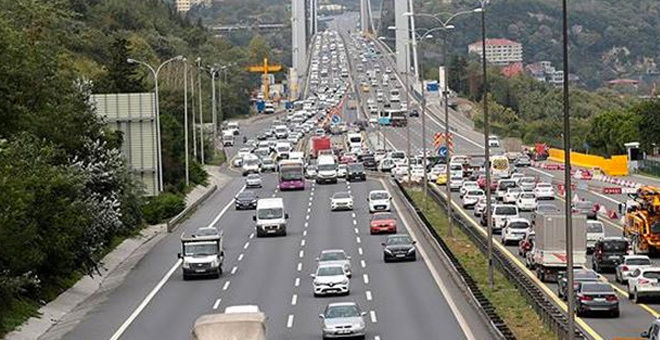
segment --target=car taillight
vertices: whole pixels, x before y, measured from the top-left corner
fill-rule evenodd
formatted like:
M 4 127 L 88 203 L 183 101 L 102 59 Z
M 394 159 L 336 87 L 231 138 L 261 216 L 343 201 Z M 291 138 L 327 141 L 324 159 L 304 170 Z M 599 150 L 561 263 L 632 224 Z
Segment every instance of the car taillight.
M 608 295 L 606 298 L 607 301 L 617 301 L 618 299 L 616 295 Z
M 637 281 L 639 285 L 645 285 L 650 283 L 650 281 L 646 279 L 640 279 Z
M 593 297 L 586 295 L 579 294 L 578 297 L 579 300 L 584 301 L 589 301 L 593 300 Z
M 623 270 L 621 271 L 629 271 L 629 268 L 625 265 L 623 265 L 621 269 Z

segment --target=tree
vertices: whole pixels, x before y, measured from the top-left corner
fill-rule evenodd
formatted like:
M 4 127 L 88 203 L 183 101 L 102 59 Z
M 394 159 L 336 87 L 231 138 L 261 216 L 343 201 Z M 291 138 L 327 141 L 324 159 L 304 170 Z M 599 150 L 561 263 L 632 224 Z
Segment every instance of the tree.
M 254 64 L 258 64 L 263 63 L 263 59 L 269 57 L 270 48 L 266 40 L 260 35 L 255 35 L 251 40 L 249 44 L 249 58 L 250 62 Z
M 658 114 L 660 111 L 660 100 L 655 99 L 653 100 L 645 101 L 633 106 L 632 111 L 639 115 L 639 140 L 643 149 L 650 150 L 655 146 L 660 145 L 660 119 L 658 119 Z
M 114 42 L 111 47 L 111 61 L 107 68 L 107 74 L 98 83 L 95 89 L 96 93 L 132 93 L 145 91 L 142 78 L 137 71 L 139 65 L 126 62 L 130 58 L 127 39 L 120 37 L 116 37 Z

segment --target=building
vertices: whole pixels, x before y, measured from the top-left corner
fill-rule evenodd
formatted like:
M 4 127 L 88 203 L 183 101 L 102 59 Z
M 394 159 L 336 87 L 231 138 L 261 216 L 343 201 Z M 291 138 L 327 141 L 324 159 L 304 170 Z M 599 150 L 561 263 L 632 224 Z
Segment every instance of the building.
M 522 44 L 506 39 L 486 39 L 486 60 L 491 64 L 504 66 L 509 64 L 523 61 L 523 49 Z M 468 53 L 475 53 L 482 56 L 482 41 L 478 41 L 468 46 Z
M 555 86 L 562 86 L 564 81 L 564 75 L 563 70 L 558 70 L 554 67 L 550 61 L 541 61 L 535 63 L 529 64 L 525 66 L 525 71 L 531 76 L 538 81 L 546 82 Z M 575 83 L 579 82 L 579 78 L 573 74 L 569 74 L 569 81 Z
M 211 1 L 207 0 L 175 0 L 175 8 L 177 12 L 181 13 L 188 12 L 191 8 L 192 6 L 204 3 L 205 4 L 207 4 Z

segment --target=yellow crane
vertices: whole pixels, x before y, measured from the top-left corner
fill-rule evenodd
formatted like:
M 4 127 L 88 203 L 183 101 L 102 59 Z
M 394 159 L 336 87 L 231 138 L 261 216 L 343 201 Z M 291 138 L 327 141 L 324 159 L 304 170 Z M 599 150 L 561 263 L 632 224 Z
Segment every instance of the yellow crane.
M 280 65 L 268 65 L 268 58 L 264 58 L 262 65 L 249 66 L 248 69 L 249 72 L 259 73 L 263 73 L 262 78 L 263 76 L 264 94 L 264 98 L 265 100 L 269 99 L 269 73 L 278 72 L 284 68 Z

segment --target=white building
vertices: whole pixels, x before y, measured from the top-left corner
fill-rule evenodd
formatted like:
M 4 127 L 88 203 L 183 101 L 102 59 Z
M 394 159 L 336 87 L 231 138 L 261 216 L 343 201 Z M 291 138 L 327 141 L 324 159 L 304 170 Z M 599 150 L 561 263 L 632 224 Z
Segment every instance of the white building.
M 496 65 L 507 65 L 509 64 L 523 61 L 523 51 L 522 44 L 506 39 L 486 39 L 486 60 L 490 63 Z M 468 46 L 468 53 L 475 53 L 482 56 L 482 41 L 478 41 Z
M 211 1 L 205 0 L 175 0 L 175 7 L 176 11 L 180 13 L 189 11 L 190 10 L 192 6 L 197 5 L 203 3 L 208 3 Z

